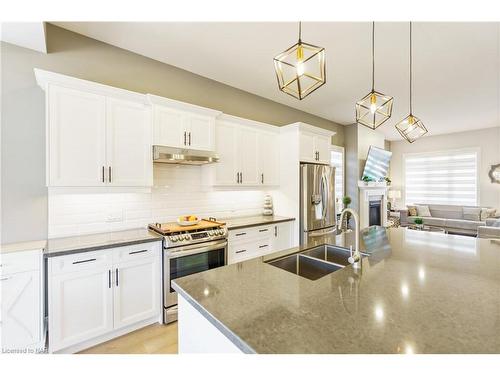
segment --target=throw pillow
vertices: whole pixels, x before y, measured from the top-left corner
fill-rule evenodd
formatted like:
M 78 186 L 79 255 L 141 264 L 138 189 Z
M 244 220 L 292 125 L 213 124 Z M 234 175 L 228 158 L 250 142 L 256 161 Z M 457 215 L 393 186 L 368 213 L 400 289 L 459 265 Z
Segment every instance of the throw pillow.
M 484 221 L 488 218 L 489 218 L 491 213 L 490 213 L 488 208 L 481 208 L 480 215 L 480 221 Z
M 428 206 L 423 206 L 417 205 L 416 207 L 418 215 L 418 216 L 423 217 L 431 217 L 431 215 L 430 210 Z
M 463 207 L 462 209 L 463 213 L 463 218 L 466 220 L 477 221 L 481 220 L 480 219 L 481 208 L 475 208 L 467 207 Z
M 408 206 L 408 216 L 417 216 L 417 210 L 416 206 Z
M 488 218 L 496 218 L 498 214 L 497 210 L 494 208 L 488 208 L 487 211 Z

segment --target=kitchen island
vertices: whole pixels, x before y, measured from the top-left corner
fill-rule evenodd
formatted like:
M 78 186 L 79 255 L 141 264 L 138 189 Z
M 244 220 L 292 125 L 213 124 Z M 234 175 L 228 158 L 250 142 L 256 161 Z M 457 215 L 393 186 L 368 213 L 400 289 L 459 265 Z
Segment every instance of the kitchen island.
M 310 353 L 500 353 L 500 241 L 395 228 L 370 227 L 360 234 L 360 249 L 370 255 L 362 259 L 361 270 L 348 266 L 313 281 L 268 264 L 270 260 L 292 254 L 323 243 L 347 247 L 354 242 L 352 233 L 321 237 L 307 245 L 178 279 L 173 284 L 179 295 L 179 352 Z

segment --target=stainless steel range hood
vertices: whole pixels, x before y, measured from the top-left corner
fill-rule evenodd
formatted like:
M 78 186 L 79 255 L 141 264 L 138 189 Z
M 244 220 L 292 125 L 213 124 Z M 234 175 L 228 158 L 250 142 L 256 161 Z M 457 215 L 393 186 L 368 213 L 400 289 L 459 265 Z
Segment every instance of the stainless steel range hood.
M 201 165 L 211 163 L 218 162 L 219 158 L 216 153 L 209 151 L 194 150 L 153 145 L 153 162 L 158 163 L 178 164 Z

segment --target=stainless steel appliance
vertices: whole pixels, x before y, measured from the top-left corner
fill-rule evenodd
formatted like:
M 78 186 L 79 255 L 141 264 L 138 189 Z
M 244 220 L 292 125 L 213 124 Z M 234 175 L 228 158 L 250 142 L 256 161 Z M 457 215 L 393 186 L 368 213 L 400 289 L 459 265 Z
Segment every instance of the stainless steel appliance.
M 181 277 L 219 267 L 223 266 L 227 264 L 227 229 L 224 224 L 215 221 L 205 220 L 213 224 L 197 225 L 190 227 L 185 227 L 181 230 L 171 231 L 169 228 L 179 227 L 173 223 L 157 224 L 150 224 L 149 228 L 162 235 L 163 235 L 163 298 L 164 316 L 163 321 L 165 324 L 173 322 L 177 320 L 177 294 L 173 289 L 171 285 L 171 281 Z
M 335 179 L 335 168 L 330 166 L 315 164 L 300 164 L 300 244 L 306 244 L 309 238 L 335 232 L 336 228 L 335 195 L 334 183 Z
M 215 152 L 209 151 L 186 149 L 154 145 L 153 148 L 153 162 L 158 163 L 177 164 L 200 165 L 219 162 L 219 156 Z

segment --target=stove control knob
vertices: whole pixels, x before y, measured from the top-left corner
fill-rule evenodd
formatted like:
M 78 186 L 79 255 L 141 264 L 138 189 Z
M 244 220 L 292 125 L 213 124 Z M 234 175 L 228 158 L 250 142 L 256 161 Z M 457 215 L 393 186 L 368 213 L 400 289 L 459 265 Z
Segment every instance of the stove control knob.
M 184 241 L 185 240 L 189 240 L 190 239 L 190 235 L 186 234 L 183 236 Z
M 219 235 L 223 235 L 224 231 L 223 233 L 223 230 L 219 229 L 217 233 Z
M 178 238 L 178 236 L 170 236 L 170 240 L 173 242 L 177 242 Z

